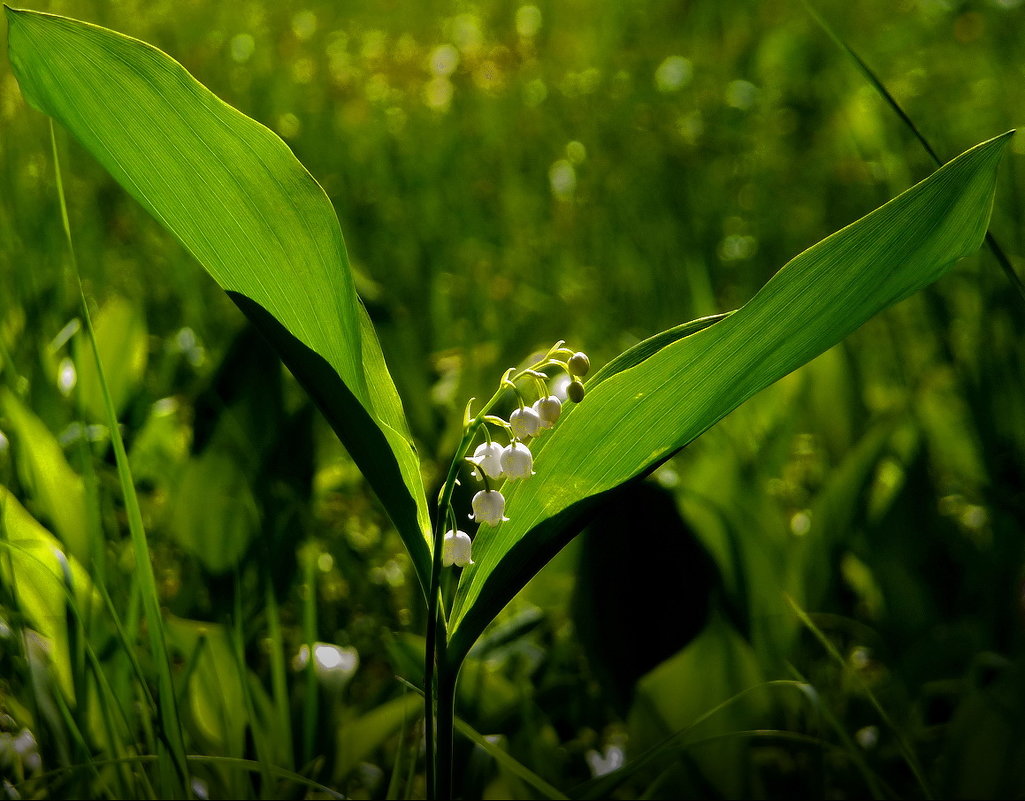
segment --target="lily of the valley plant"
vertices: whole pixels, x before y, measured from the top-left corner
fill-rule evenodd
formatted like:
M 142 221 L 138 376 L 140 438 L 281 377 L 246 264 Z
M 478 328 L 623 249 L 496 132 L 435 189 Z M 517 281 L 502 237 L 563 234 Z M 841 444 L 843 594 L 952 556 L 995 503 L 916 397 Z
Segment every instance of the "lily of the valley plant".
M 475 413 L 468 404 L 463 433 L 437 505 L 428 502 L 410 429 L 371 322 L 356 294 L 338 221 L 321 187 L 273 132 L 217 99 L 169 56 L 135 39 L 70 19 L 7 8 L 10 58 L 25 100 L 64 127 L 187 249 L 267 338 L 321 410 L 382 502 L 409 552 L 428 613 L 425 687 L 428 791 L 432 797 L 450 797 L 455 686 L 460 667 L 473 644 L 520 588 L 578 532 L 597 502 L 661 464 L 747 399 L 840 341 L 875 314 L 931 283 L 980 246 L 987 230 L 997 168 L 1008 134 L 976 145 L 891 201 L 796 256 L 738 311 L 679 325 L 639 343 L 588 377 L 588 357 L 557 345 L 527 368 L 505 374 L 497 393 Z M 469 510 L 452 508 L 452 490 L 467 458 L 480 485 Z M 165 660 L 156 700 L 173 734 L 176 701 Z M 155 600 L 146 615 L 155 665 L 161 665 L 160 620 Z M 189 773 L 187 762 L 172 735 L 157 741 L 180 775 Z M 568 371 L 567 404 L 550 390 L 551 371 Z M 453 598 L 441 599 L 443 571 L 459 572 Z M 516 400 L 508 421 L 491 413 L 507 394 Z M 480 525 L 474 541 L 460 527 L 469 515 Z

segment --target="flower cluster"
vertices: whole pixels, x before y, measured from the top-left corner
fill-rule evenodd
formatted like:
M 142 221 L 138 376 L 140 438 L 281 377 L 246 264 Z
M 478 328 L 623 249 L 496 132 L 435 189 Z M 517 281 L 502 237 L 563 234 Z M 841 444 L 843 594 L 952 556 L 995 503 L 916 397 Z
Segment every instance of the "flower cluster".
M 499 390 L 476 417 L 471 417 L 467 406 L 464 442 L 468 447 L 482 430 L 486 439 L 476 447 L 472 457 L 465 457 L 473 466 L 472 476 L 484 483 L 484 488 L 473 495 L 471 520 L 494 527 L 505 521 L 505 496 L 491 485 L 491 481 L 524 479 L 534 475 L 533 458 L 529 443 L 556 425 L 562 413 L 563 399 L 551 391 L 548 384 L 550 376 L 543 372 L 547 368 L 558 367 L 566 371 L 572 379 L 566 390 L 566 399 L 578 403 L 584 398 L 584 386 L 581 379 L 590 370 L 589 358 L 583 353 L 564 348 L 561 341 L 554 346 L 534 365 L 518 372 L 510 368 L 503 377 Z M 466 566 L 472 564 L 470 536 L 454 527 L 444 534 L 442 560 L 444 565 Z M 513 390 L 518 400 L 518 405 L 507 420 L 487 413 L 505 389 Z M 509 443 L 503 446 L 492 440 L 488 425 L 502 429 L 509 436 Z M 517 382 L 526 379 L 536 390 L 536 400 L 529 404 Z

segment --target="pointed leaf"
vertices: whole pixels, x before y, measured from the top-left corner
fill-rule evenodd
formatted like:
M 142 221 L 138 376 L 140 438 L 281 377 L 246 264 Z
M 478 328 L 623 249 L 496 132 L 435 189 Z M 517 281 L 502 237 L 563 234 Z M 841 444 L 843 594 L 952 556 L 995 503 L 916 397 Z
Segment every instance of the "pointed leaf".
M 14 452 L 22 481 L 28 488 L 37 513 L 50 523 L 71 555 L 87 564 L 91 554 L 86 493 L 82 478 L 70 465 L 59 442 L 43 422 L 20 400 L 11 392 L 5 388 L 0 390 L 0 412 L 6 419 L 16 439 Z
M 6 587 L 13 588 L 20 611 L 37 631 L 47 640 L 53 665 L 61 687 L 69 699 L 74 699 L 67 606 L 68 600 L 73 597 L 83 619 L 88 620 L 102 605 L 88 575 L 75 558 L 65 553 L 58 540 L 25 510 L 6 487 L 0 486 L 0 544 L 7 553 L 0 555 L 0 579 Z
M 181 242 L 277 348 L 283 361 L 316 401 L 389 512 L 411 554 L 419 578 L 426 587 L 430 573 L 429 518 L 419 466 L 399 400 L 370 321 L 356 295 L 341 232 L 327 195 L 277 136 L 263 126 L 222 102 L 166 54 L 138 40 L 67 18 L 7 8 L 10 58 L 23 93 L 30 104 L 61 122 L 139 202 Z
M 455 630 L 449 652 L 451 664 L 457 664 L 493 617 L 576 532 L 596 499 L 667 459 L 753 395 L 843 339 L 873 315 L 939 278 L 953 263 L 977 250 L 984 238 L 992 206 L 996 168 L 1010 133 L 972 148 L 890 202 L 800 254 L 779 271 L 743 308 L 684 338 L 665 337 L 669 344 L 592 383 L 583 402 L 567 412 L 552 433 L 541 439 L 535 457 L 536 477 L 510 486 L 505 513 L 511 519 L 496 529 L 483 528 L 474 544 L 475 565 L 463 570 L 452 619 Z M 644 551 L 643 532 L 635 532 L 638 559 L 659 558 Z
M 137 391 L 144 375 L 148 356 L 148 336 L 146 324 L 141 307 L 119 296 L 114 296 L 105 302 L 95 316 L 95 334 L 115 410 L 121 414 L 133 393 Z M 86 349 L 77 363 L 79 398 L 90 423 L 105 419 L 105 408 L 94 359 Z

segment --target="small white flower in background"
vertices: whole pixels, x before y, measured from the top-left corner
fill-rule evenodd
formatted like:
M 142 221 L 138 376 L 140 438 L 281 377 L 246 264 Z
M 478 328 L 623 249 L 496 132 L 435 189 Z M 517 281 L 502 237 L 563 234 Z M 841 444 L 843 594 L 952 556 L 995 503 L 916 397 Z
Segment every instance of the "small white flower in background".
M 527 446 L 519 442 L 513 442 L 503 450 L 501 457 L 501 463 L 504 474 L 510 479 L 524 478 L 533 475 L 532 465 L 533 461 L 531 452 Z
M 33 773 L 39 770 L 42 765 L 37 743 L 33 734 L 29 729 L 24 728 L 16 735 L 5 732 L 0 732 L 0 766 L 19 765 L 24 772 Z
M 623 765 L 625 760 L 625 755 L 622 747 L 611 744 L 605 747 L 604 754 L 593 749 L 587 752 L 586 759 L 594 777 L 603 776 L 617 769 Z
M 536 401 L 533 405 L 534 410 L 538 413 L 540 422 L 540 429 L 552 429 L 561 415 L 562 405 L 560 399 L 554 394 Z
M 524 407 L 516 410 L 511 414 L 509 422 L 514 437 L 521 440 L 525 439 L 536 434 L 540 427 L 540 417 L 537 411 L 530 407 Z
M 74 388 L 77 383 L 77 372 L 75 364 L 72 359 L 65 357 L 60 362 L 58 368 L 57 385 L 59 390 L 64 396 L 68 396 Z
M 340 691 L 353 677 L 359 665 L 358 651 L 351 647 L 341 647 L 330 643 L 316 642 L 313 648 L 314 673 L 325 689 L 334 692 Z M 310 650 L 308 644 L 303 644 L 292 661 L 292 668 L 297 671 L 305 669 L 310 659 Z
M 472 519 L 477 522 L 495 526 L 509 518 L 504 517 L 505 501 L 504 496 L 498 490 L 484 490 L 476 493 L 471 501 L 471 505 L 473 510 Z
M 502 466 L 501 459 L 503 451 L 502 447 L 496 443 L 492 442 L 486 442 L 480 444 L 476 449 L 473 457 L 469 460 L 483 471 L 489 478 L 498 479 L 502 477 Z
M 443 566 L 448 567 L 454 565 L 460 567 L 472 565 L 471 550 L 472 542 L 468 534 L 460 530 L 448 530 L 444 536 L 442 556 Z

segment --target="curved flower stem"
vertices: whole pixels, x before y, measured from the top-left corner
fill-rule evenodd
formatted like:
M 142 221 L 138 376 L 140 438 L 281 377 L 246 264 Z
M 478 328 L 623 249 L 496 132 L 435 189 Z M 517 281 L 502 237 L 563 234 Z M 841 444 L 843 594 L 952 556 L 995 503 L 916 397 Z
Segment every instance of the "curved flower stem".
M 441 596 L 442 556 L 446 522 L 451 514 L 451 502 L 460 466 L 479 430 L 483 427 L 490 442 L 486 426 L 487 415 L 506 389 L 512 389 L 522 406 L 524 402 L 515 382 L 548 366 L 562 363 L 552 359 L 553 354 L 561 353 L 560 342 L 539 362 L 518 372 L 512 368 L 505 373 L 497 391 L 474 416 L 470 418 L 470 403 L 466 409 L 463 434 L 450 465 L 440 496 L 435 518 L 433 536 L 434 544 L 430 586 L 428 594 L 427 627 L 425 649 L 424 679 L 427 795 L 429 799 L 451 799 L 452 787 L 452 758 L 455 688 L 458 666 L 449 665 L 446 658 L 447 644 L 447 622 Z M 438 677 L 438 664 L 443 667 Z M 486 473 L 481 469 L 486 485 Z
M 447 633 L 443 610 L 439 605 L 444 529 L 460 464 L 476 433 L 477 425 L 472 422 L 464 431 L 463 436 L 449 469 L 436 512 L 434 531 L 434 546 L 430 588 L 428 595 L 428 611 L 425 650 L 424 693 L 425 701 L 426 771 L 428 798 L 445 798 L 449 796 L 439 794 L 440 789 L 437 773 L 438 764 L 446 771 L 441 752 L 436 753 L 434 741 L 445 739 L 442 731 L 435 732 L 435 712 L 434 683 L 439 628 L 441 628 L 443 649 Z M 451 747 L 448 747 L 448 759 L 451 760 Z

